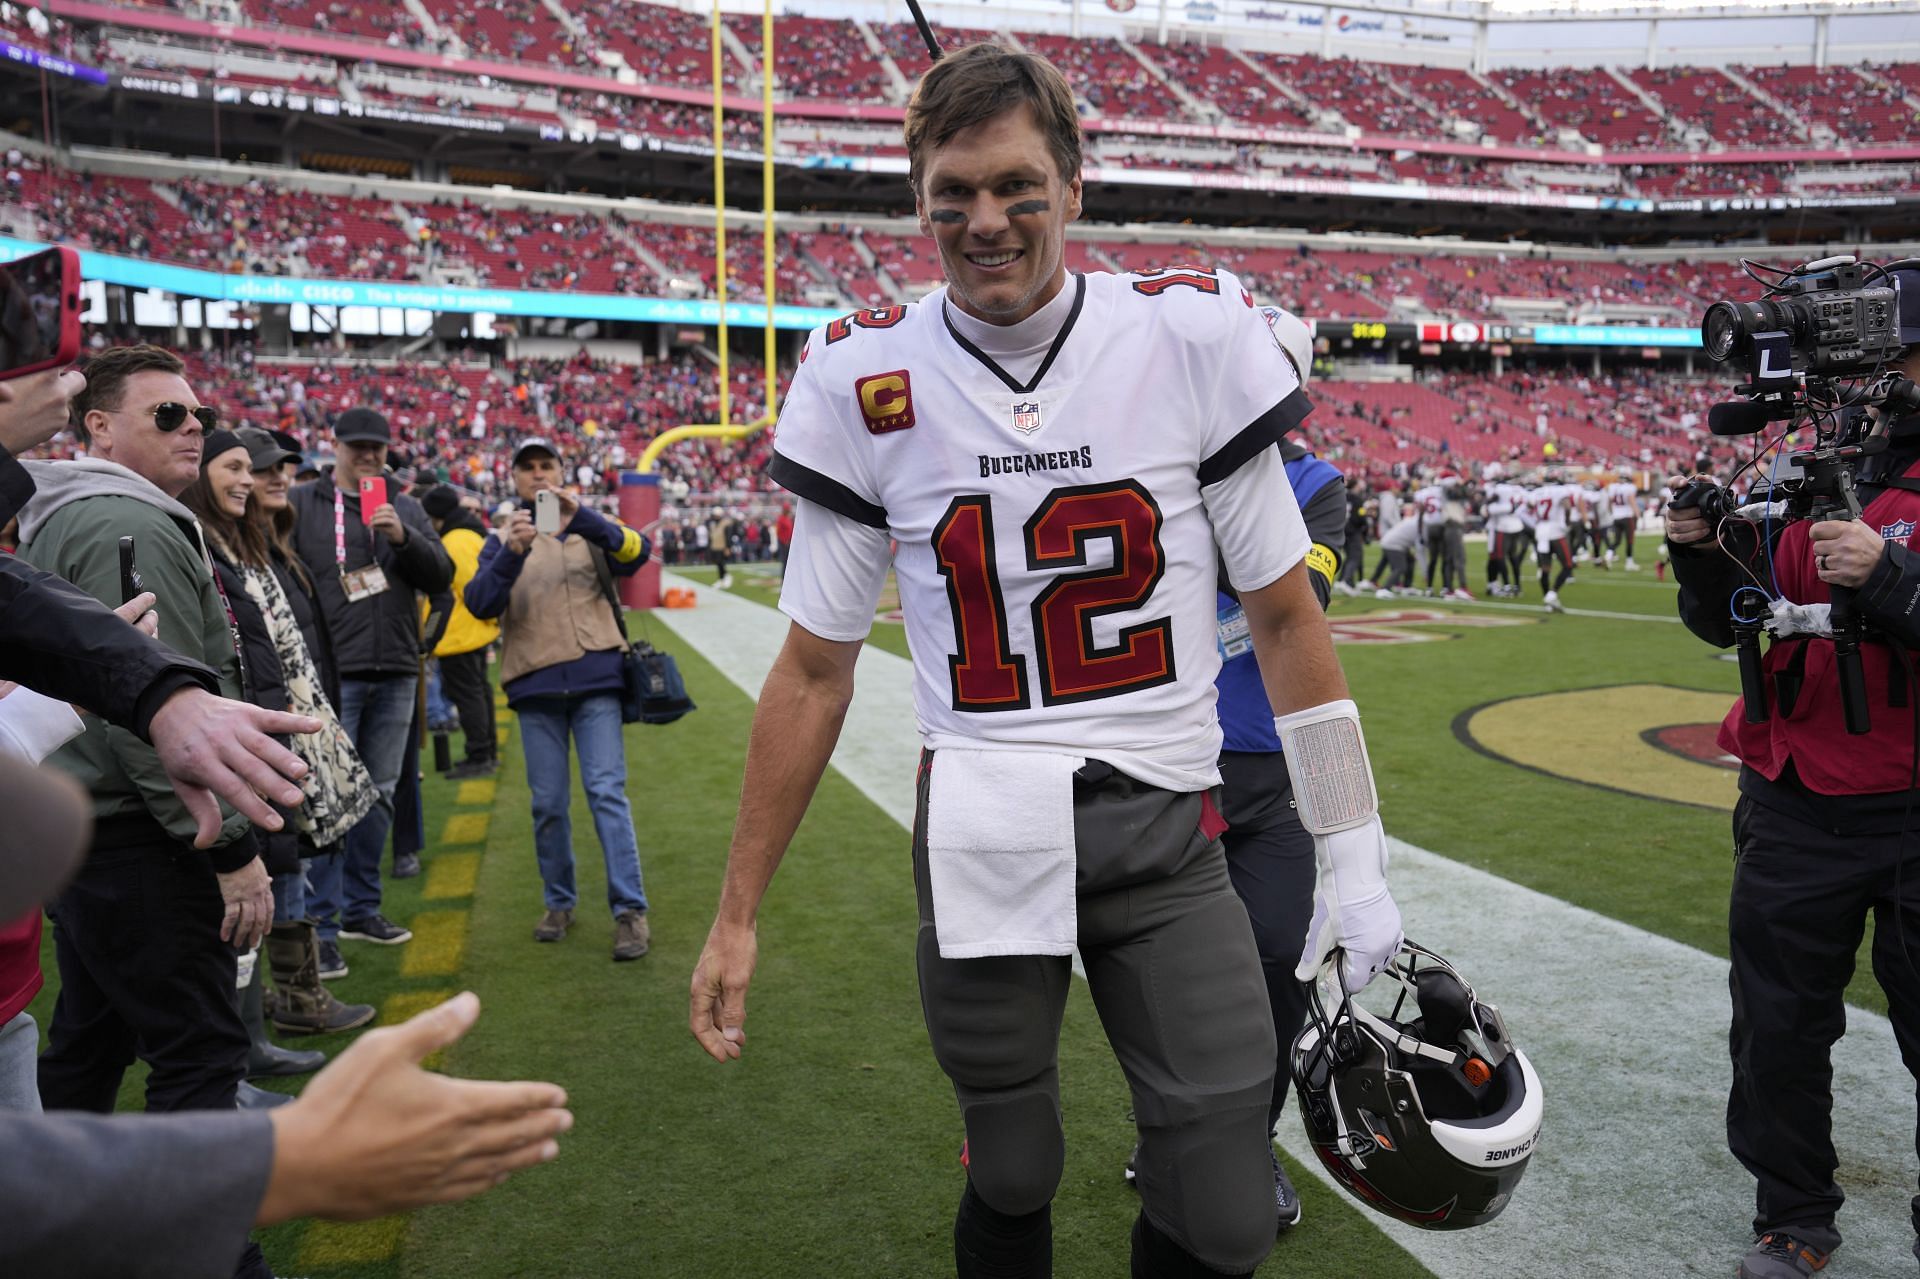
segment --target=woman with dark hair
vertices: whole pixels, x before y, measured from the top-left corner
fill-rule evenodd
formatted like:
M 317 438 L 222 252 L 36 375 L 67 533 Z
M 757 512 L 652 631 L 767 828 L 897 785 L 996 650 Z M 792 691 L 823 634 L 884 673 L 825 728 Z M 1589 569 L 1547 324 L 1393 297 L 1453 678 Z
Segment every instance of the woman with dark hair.
M 207 437 L 199 478 L 180 498 L 200 520 L 235 631 L 247 699 L 271 709 L 300 709 L 326 725 L 319 733 L 297 737 L 289 744 L 311 770 L 302 781 L 304 800 L 281 831 L 263 837 L 263 857 L 274 876 L 275 924 L 265 943 L 277 992 L 273 1014 L 274 1027 L 287 1033 L 308 1034 L 351 1029 L 373 1020 L 372 1006 L 341 1004 L 322 984 L 317 937 L 305 914 L 303 857 L 327 850 L 377 801 L 377 793 L 336 718 L 290 596 L 309 597 L 298 580 L 285 585 L 275 563 L 276 540 L 269 515 L 259 512 L 261 492 L 281 476 L 284 454 L 264 432 L 265 447 L 223 429 Z M 325 1062 L 322 1053 L 286 1054 L 266 1040 L 257 970 L 244 993 L 243 1014 L 256 1040 L 253 1067 L 257 1073 L 301 1074 Z

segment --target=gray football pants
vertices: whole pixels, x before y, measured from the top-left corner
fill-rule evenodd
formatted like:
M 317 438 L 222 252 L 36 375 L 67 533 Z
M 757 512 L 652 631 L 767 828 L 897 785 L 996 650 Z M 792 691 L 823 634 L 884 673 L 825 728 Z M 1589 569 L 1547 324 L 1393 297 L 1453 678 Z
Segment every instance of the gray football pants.
M 1099 1016 L 1130 1086 L 1140 1140 L 1136 1170 L 1143 1211 L 1156 1228 L 1212 1270 L 1235 1275 L 1254 1270 L 1272 1248 L 1277 1230 L 1267 1118 L 1275 1071 L 1275 1037 L 1260 961 L 1245 908 L 1231 887 L 1221 842 L 1200 830 L 1203 794 L 1156 789 L 1093 762 L 1075 783 L 1079 949 Z M 926 819 L 931 756 L 922 755 L 916 810 L 914 864 L 919 911 L 918 964 L 923 1009 L 936 1059 L 953 1082 L 965 1125 L 973 1190 L 990 1207 L 1015 1217 L 1040 1211 L 1054 1196 L 1065 1161 L 1057 1066 L 1058 1041 L 1071 973 L 1069 957 L 1031 956 L 946 960 L 939 955 L 927 868 Z

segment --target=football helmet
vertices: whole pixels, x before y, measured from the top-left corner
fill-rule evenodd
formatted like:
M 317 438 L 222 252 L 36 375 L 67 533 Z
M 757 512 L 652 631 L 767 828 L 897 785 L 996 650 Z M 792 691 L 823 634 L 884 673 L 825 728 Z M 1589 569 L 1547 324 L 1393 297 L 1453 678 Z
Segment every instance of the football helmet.
M 1407 941 L 1379 976 L 1400 988 L 1389 1016 L 1379 1016 L 1343 995 L 1330 1011 L 1324 993 L 1338 990 L 1336 949 L 1310 986 L 1308 1021 L 1293 1045 L 1291 1070 L 1306 1131 L 1316 1154 L 1337 1182 L 1365 1205 L 1422 1229 L 1451 1230 L 1480 1225 L 1500 1215 L 1524 1174 L 1539 1137 L 1543 1110 L 1543 1088 L 1527 1057 L 1511 1041 L 1497 1007 L 1481 1002 L 1453 966 L 1430 950 Z

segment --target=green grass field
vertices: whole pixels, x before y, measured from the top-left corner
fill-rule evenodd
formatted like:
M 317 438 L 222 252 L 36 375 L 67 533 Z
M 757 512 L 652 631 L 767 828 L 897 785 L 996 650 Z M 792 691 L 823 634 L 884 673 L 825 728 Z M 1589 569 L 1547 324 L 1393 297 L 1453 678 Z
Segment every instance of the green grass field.
M 753 704 L 703 659 L 656 626 L 653 638 L 674 650 L 701 710 L 672 726 L 628 728 L 629 781 L 654 923 L 653 953 L 637 964 L 612 964 L 598 850 L 583 803 L 576 797 L 575 842 L 581 862 L 582 922 L 562 945 L 538 946 L 528 936 L 541 908 L 518 740 L 509 732 L 497 787 L 428 780 L 428 874 L 390 886 L 386 912 L 417 930 L 409 947 L 344 944 L 354 971 L 335 991 L 396 1018 L 465 987 L 479 992 L 485 1009 L 474 1034 L 447 1054 L 444 1069 L 472 1077 L 553 1079 L 568 1087 L 578 1119 L 559 1160 L 468 1204 L 357 1226 L 292 1223 L 264 1236 L 279 1273 L 358 1279 L 393 1276 L 581 1276 L 626 1271 L 652 1276 L 912 1276 L 951 1273 L 950 1214 L 962 1184 L 957 1110 L 927 1047 L 912 971 L 913 906 L 906 833 L 837 774 L 829 773 L 763 910 L 746 1058 L 723 1068 L 705 1058 L 686 1030 L 688 978 L 713 913 Z M 1428 643 L 1342 646 L 1341 655 L 1365 717 L 1389 831 L 1429 850 L 1714 954 L 1722 953 L 1731 841 L 1724 811 L 1655 800 L 1531 771 L 1467 745 L 1454 732 L 1462 711 L 1504 699 L 1615 685 L 1659 685 L 1732 700 L 1736 671 L 1677 625 L 1637 618 L 1555 617 L 1483 606 L 1337 599 L 1336 622 L 1417 608 L 1446 615 L 1417 629 L 1449 637 Z M 1057 1273 L 1065 1278 L 1125 1275 L 1124 1238 L 1138 1203 L 1119 1175 L 1131 1143 L 1126 1091 L 1084 989 L 1076 982 L 1061 1043 L 1069 1158 L 1055 1212 Z M 1429 1272 L 1374 1228 L 1366 1213 L 1295 1169 L 1307 1216 L 1260 1273 L 1416 1279 Z M 1571 608 L 1670 617 L 1674 590 L 1654 583 L 1650 564 L 1639 574 L 1583 572 L 1564 595 Z M 1580 756 L 1630 753 L 1618 730 L 1555 720 L 1534 727 Z M 751 566 L 735 572 L 735 594 L 771 605 L 774 582 Z M 1857 978 L 1849 995 L 1864 1008 L 1885 1007 L 1870 977 Z M 904 654 L 902 627 L 881 623 L 871 642 Z M 48 989 L 32 1010 L 46 1023 L 58 982 L 47 948 Z

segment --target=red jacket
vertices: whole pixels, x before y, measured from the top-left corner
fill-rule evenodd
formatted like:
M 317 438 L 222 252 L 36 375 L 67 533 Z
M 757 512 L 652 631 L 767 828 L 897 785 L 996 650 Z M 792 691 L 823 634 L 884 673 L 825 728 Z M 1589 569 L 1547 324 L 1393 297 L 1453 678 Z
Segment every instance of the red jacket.
M 43 977 L 40 965 L 42 914 L 37 908 L 29 915 L 0 927 L 0 1026 L 24 1010 L 42 988 Z
M 1912 777 L 1914 724 L 1912 706 L 1891 704 L 1895 658 L 1888 643 L 1868 641 L 1860 647 L 1872 732 L 1859 738 L 1846 733 L 1833 643 L 1822 638 L 1771 643 L 1762 661 L 1770 716 L 1759 724 L 1745 722 L 1744 698 L 1736 700 L 1719 730 L 1718 745 L 1770 780 L 1778 780 L 1789 758 L 1807 789 L 1823 795 L 1879 794 L 1908 790 Z M 1817 577 L 1809 536 L 1810 522 L 1800 520 L 1786 527 L 1774 549 L 1773 564 L 1781 595 L 1795 603 L 1830 603 L 1829 587 Z M 1920 520 L 1920 493 L 1888 488 L 1864 508 L 1861 521 L 1887 539 L 1905 545 Z M 1789 716 L 1780 713 L 1775 673 L 1804 661 L 1804 680 Z M 1920 475 L 1920 463 L 1908 469 L 1908 476 Z

